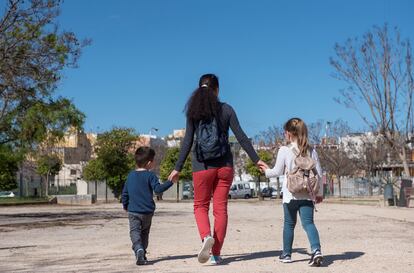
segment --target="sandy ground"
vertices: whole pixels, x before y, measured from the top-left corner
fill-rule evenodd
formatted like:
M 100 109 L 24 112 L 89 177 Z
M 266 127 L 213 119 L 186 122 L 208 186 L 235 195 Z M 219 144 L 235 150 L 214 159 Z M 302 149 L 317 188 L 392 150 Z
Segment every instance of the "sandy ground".
M 157 203 L 158 208 L 153 220 L 148 257 L 152 263 L 145 266 L 136 267 L 130 246 L 127 215 L 122 211 L 120 204 L 105 204 L 88 207 L 52 206 L 34 206 L 0 207 L 0 272 L 198 272 L 254 273 L 277 272 L 414 272 L 414 209 L 332 204 L 320 204 L 315 220 L 320 233 L 325 262 L 322 268 L 311 268 L 307 265 L 309 245 L 305 234 L 299 222 L 296 228 L 293 258 L 294 262 L 290 264 L 281 264 L 277 258 L 281 254 L 283 217 L 281 203 L 273 200 L 264 202 L 250 201 L 231 201 L 229 205 L 229 223 L 226 241 L 222 252 L 224 263 L 218 266 L 197 263 L 196 254 L 201 244 L 198 235 L 192 211 L 192 203 Z

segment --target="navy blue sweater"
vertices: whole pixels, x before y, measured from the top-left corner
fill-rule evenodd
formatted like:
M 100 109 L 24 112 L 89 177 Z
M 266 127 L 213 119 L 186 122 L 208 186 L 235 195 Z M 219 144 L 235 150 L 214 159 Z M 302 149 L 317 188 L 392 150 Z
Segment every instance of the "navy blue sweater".
M 153 172 L 147 171 L 138 171 L 134 170 L 129 173 L 128 177 L 123 189 L 122 196 L 122 201 L 124 209 L 134 213 L 147 214 L 152 214 L 155 210 L 155 203 L 153 199 L 153 192 L 157 193 L 161 193 L 165 191 L 173 185 L 172 181 L 168 181 L 160 185 L 158 178 Z

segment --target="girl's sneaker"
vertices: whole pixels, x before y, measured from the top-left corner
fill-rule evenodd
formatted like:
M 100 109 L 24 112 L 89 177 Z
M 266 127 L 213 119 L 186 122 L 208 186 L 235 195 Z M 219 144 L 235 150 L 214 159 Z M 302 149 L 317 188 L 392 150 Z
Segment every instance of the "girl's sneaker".
M 291 255 L 287 254 L 283 254 L 279 256 L 279 261 L 283 263 L 290 263 L 292 262 L 291 257 Z
M 198 254 L 198 261 L 201 263 L 205 263 L 209 260 L 210 256 L 210 251 L 214 244 L 214 238 L 210 236 L 206 236 L 203 241 L 202 247 L 201 248 Z
M 308 263 L 309 266 L 314 266 L 319 267 L 323 262 L 323 256 L 320 250 L 315 250 L 312 255 L 310 261 Z
M 213 255 L 211 257 L 211 264 L 214 265 L 220 264 L 222 263 L 222 259 L 221 256 L 217 256 Z

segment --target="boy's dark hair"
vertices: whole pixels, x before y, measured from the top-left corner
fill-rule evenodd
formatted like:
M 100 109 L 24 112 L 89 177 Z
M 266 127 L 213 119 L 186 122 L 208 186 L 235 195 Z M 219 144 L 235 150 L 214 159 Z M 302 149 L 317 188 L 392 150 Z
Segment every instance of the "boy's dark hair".
M 135 160 L 137 167 L 142 168 L 144 168 L 147 164 L 149 161 L 153 161 L 155 156 L 155 152 L 152 148 L 148 147 L 140 147 L 136 150 L 135 155 Z

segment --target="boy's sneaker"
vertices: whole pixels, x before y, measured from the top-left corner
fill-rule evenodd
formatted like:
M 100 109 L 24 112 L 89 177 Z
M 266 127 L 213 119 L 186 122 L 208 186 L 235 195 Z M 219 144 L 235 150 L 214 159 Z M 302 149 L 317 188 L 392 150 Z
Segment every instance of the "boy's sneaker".
M 145 253 L 144 249 L 138 249 L 136 253 L 136 265 L 145 265 L 147 262 L 145 255 Z
M 315 250 L 311 257 L 309 262 L 308 263 L 309 266 L 314 266 L 319 267 L 323 262 L 323 256 L 320 250 Z
M 210 261 L 212 265 L 214 265 L 221 264 L 223 260 L 222 260 L 221 256 L 217 256 L 213 255 L 211 257 L 211 261 Z
M 203 241 L 202 247 L 201 248 L 198 254 L 198 261 L 201 263 L 205 263 L 209 260 L 210 256 L 210 251 L 214 244 L 214 238 L 210 236 L 206 236 Z
M 283 263 L 290 263 L 292 262 L 291 257 L 291 255 L 287 254 L 283 254 L 279 256 L 279 261 Z

